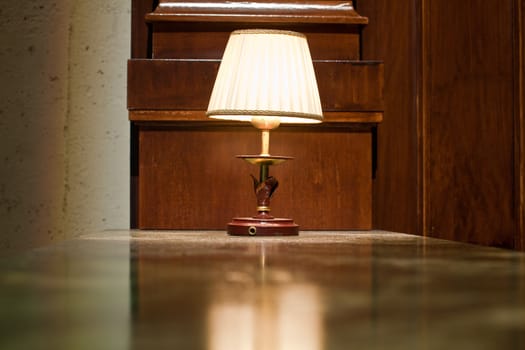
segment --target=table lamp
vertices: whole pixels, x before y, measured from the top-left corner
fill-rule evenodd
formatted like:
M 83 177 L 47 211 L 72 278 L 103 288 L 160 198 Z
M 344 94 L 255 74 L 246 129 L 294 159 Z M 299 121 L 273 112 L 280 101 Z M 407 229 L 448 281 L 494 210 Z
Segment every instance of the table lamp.
M 254 127 L 262 131 L 261 154 L 236 156 L 259 167 L 259 179 L 252 176 L 257 202 L 256 214 L 250 217 L 233 218 L 227 226 L 228 235 L 270 236 L 281 235 L 298 235 L 298 226 L 292 219 L 273 217 L 270 213 L 270 198 L 278 185 L 278 181 L 269 174 L 269 167 L 293 158 L 286 156 L 270 156 L 269 145 L 270 130 L 277 128 L 282 123 L 320 123 L 323 118 L 318 89 L 310 53 L 305 35 L 296 32 L 279 30 L 249 29 L 232 32 L 227 43 L 210 99 L 207 114 L 210 118 L 251 122 Z

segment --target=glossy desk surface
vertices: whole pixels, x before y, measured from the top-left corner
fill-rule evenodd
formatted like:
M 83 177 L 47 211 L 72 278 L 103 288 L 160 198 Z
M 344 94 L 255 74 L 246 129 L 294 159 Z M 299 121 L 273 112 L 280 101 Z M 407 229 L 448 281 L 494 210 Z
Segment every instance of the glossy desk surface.
M 112 231 L 92 235 L 0 259 L 0 349 L 272 349 L 525 349 L 525 254 L 381 231 L 336 233 L 332 232 L 302 232 L 299 237 L 271 238 L 230 237 L 222 232 L 178 232 Z

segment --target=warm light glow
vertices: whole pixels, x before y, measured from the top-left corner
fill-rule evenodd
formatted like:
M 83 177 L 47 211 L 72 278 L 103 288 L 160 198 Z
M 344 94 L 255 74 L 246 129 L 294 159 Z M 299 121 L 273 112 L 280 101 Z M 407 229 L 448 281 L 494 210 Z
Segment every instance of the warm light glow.
M 322 110 L 313 66 L 306 38 L 303 34 L 288 31 L 274 30 L 240 30 L 232 33 L 227 44 L 210 100 L 207 113 L 210 118 L 245 121 L 251 122 L 260 129 L 273 129 L 281 123 L 318 123 L 322 121 Z
M 284 284 L 271 286 L 271 291 L 264 286 L 256 290 L 256 295 L 239 293 L 237 288 L 223 286 L 228 293 L 224 300 L 214 303 L 208 308 L 207 321 L 208 328 L 207 341 L 207 350 L 229 350 L 233 349 L 254 350 L 288 350 L 292 349 L 309 350 L 318 350 L 323 349 L 324 341 L 324 329 L 322 303 L 322 296 L 317 287 L 309 284 Z

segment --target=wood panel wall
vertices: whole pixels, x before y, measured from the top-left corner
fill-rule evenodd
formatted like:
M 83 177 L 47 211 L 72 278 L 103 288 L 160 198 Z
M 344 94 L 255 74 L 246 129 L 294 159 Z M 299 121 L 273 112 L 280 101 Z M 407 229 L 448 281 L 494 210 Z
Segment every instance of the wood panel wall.
M 514 71 L 513 0 L 490 2 L 475 0 L 465 0 L 450 6 L 450 1 L 432 0 L 423 14 L 425 24 L 424 43 L 426 50 L 423 58 L 426 78 L 423 84 L 426 91 L 425 109 L 427 128 L 425 135 L 428 151 L 426 155 L 427 205 L 428 218 L 427 233 L 431 236 L 508 247 L 513 247 L 516 224 L 514 174 Z
M 507 0 L 492 2 L 473 0 L 454 2 L 443 0 L 412 0 L 403 2 L 383 0 L 358 0 L 357 11 L 371 20 L 363 32 L 363 58 L 374 57 L 385 61 L 385 118 L 378 131 L 378 168 L 374 192 L 374 227 L 500 247 L 524 249 L 524 182 L 523 41 L 524 25 L 523 0 Z
M 520 0 L 505 0 L 494 2 L 467 0 L 456 2 L 441 0 L 409 0 L 405 1 L 373 0 L 356 0 L 354 4 L 358 12 L 370 20 L 361 35 L 361 60 L 383 60 L 385 64 L 385 117 L 377 132 L 377 166 L 373 189 L 373 221 L 376 228 L 525 250 L 525 199 L 524 46 L 524 2 Z M 133 0 L 134 36 L 148 37 L 148 27 L 142 20 L 157 4 L 151 0 Z M 146 41 L 132 46 L 132 58 L 150 58 L 152 52 Z M 132 177 L 137 168 L 132 161 Z
M 400 232 L 415 233 L 421 232 L 421 180 L 418 172 L 420 152 L 418 128 L 419 124 L 417 108 L 419 68 L 417 40 L 418 26 L 418 10 L 414 5 L 406 6 L 406 2 L 371 0 L 359 0 L 356 5 L 359 11 L 370 17 L 369 23 L 362 33 L 362 59 L 373 57 L 383 60 L 385 67 L 385 86 L 384 91 L 385 117 L 377 135 L 377 171 L 374 186 L 374 227 Z
M 325 118 L 323 124 L 316 126 L 282 126 L 272 133 L 272 152 L 293 156 L 296 160 L 271 169 L 282 185 L 272 198 L 272 215 L 294 218 L 304 230 L 372 229 L 372 187 L 374 164 L 373 152 L 375 131 L 382 118 L 383 102 L 383 66 L 380 61 L 360 61 L 360 30 L 369 21 L 354 11 L 351 1 L 273 1 L 265 6 L 244 2 L 232 3 L 222 0 L 201 3 L 199 7 L 166 0 L 154 1 L 134 0 L 132 8 L 132 58 L 128 63 L 128 109 L 132 126 L 131 211 L 131 227 L 147 229 L 222 229 L 232 217 L 256 214 L 255 197 L 249 173 L 255 171 L 233 156 L 255 152 L 260 138 L 253 127 L 231 122 L 217 122 L 206 117 L 205 111 L 219 64 L 230 33 L 236 29 L 257 27 L 295 30 L 306 34 L 314 63 Z

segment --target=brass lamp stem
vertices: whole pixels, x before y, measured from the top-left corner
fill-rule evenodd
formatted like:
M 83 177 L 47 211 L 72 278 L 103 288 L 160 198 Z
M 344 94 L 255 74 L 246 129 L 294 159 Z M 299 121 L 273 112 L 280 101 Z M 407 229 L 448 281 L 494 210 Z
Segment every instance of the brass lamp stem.
M 269 156 L 269 148 L 270 130 L 264 129 L 262 130 L 261 149 L 261 155 L 265 156 Z

